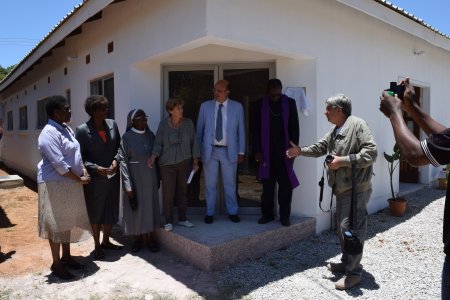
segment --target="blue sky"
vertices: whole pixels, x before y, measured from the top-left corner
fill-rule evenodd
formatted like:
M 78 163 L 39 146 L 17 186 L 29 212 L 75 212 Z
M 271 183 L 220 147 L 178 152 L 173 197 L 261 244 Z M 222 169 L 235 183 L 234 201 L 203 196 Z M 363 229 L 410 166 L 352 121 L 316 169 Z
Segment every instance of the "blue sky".
M 68 13 L 83 0 L 0 0 L 0 10 L 2 13 L 2 22 L 0 26 L 0 65 L 6 67 L 20 62 L 43 37 Z M 450 22 L 447 15 L 450 11 L 450 0 L 391 0 L 392 3 L 407 10 L 407 11 L 424 20 L 429 24 L 450 36 Z

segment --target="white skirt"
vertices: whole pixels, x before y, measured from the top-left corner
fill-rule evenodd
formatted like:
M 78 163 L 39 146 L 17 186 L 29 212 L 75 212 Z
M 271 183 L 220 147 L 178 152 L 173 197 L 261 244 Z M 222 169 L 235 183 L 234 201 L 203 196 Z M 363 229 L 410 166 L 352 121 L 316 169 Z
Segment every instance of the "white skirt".
M 85 201 L 83 189 L 81 184 L 74 182 L 45 182 L 38 184 L 38 193 L 39 211 L 38 224 L 39 236 L 44 239 L 48 239 L 56 243 L 70 243 L 82 241 L 91 237 L 91 227 L 88 216 Z

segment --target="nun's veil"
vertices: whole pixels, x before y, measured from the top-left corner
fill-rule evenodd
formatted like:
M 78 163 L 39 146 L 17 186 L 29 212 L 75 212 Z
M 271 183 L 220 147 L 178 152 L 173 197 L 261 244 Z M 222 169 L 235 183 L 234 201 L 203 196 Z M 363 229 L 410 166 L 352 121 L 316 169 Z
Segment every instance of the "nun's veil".
M 139 112 L 143 112 L 145 116 L 145 112 L 141 109 L 133 109 L 128 113 L 127 118 L 126 131 L 130 131 L 133 126 L 133 125 L 132 121 L 135 115 Z M 147 124 L 146 129 L 148 132 L 152 132 L 151 131 L 148 126 L 148 124 Z

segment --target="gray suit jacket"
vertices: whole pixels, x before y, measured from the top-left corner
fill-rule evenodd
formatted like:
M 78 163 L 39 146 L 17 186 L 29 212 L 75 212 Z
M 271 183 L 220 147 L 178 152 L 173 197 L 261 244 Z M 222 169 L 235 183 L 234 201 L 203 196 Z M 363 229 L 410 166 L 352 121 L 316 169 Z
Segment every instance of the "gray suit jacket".
M 228 157 L 231 162 L 237 162 L 239 153 L 245 153 L 245 131 L 244 114 L 242 104 L 228 98 L 226 131 Z M 214 141 L 215 119 L 215 100 L 210 100 L 202 103 L 200 109 L 197 124 L 197 128 L 196 133 L 198 142 L 201 147 L 202 160 L 206 163 L 209 159 L 212 151 L 212 146 Z

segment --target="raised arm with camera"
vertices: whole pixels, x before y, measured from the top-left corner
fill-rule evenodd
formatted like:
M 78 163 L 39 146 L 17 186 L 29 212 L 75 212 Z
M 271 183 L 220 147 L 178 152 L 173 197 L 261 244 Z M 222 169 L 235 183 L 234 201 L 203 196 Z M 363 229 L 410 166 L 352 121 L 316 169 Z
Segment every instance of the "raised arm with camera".
M 390 119 L 393 129 L 395 138 L 400 149 L 403 158 L 404 158 L 412 165 L 426 165 L 430 163 L 430 161 L 427 157 L 422 149 L 420 142 L 409 129 L 405 121 L 404 120 L 402 110 L 408 113 L 411 118 L 415 121 L 424 132 L 428 135 L 441 132 L 447 128 L 436 121 L 423 111 L 417 103 L 415 99 L 415 93 L 414 89 L 409 82 L 409 77 L 400 83 L 404 88 L 403 100 L 398 97 L 398 95 L 393 96 L 384 90 L 380 99 L 380 111 L 382 111 L 384 115 Z
M 408 78 L 399 84 L 404 86 L 403 100 L 396 95 L 392 96 L 385 90 L 380 98 L 380 111 L 390 119 L 393 129 L 395 138 L 402 155 L 410 164 L 419 165 L 424 165 L 431 164 L 435 166 L 444 165 L 450 163 L 450 128 L 446 128 L 441 124 L 436 121 L 421 109 L 415 100 L 415 94 Z M 450 206 L 447 202 L 450 194 L 449 189 L 449 185 L 447 185 L 447 190 L 444 210 L 443 233 L 444 253 L 446 254 L 442 274 L 442 299 L 450 299 Z M 419 141 L 411 132 L 403 119 L 402 110 L 406 111 L 428 136 L 425 140 Z

